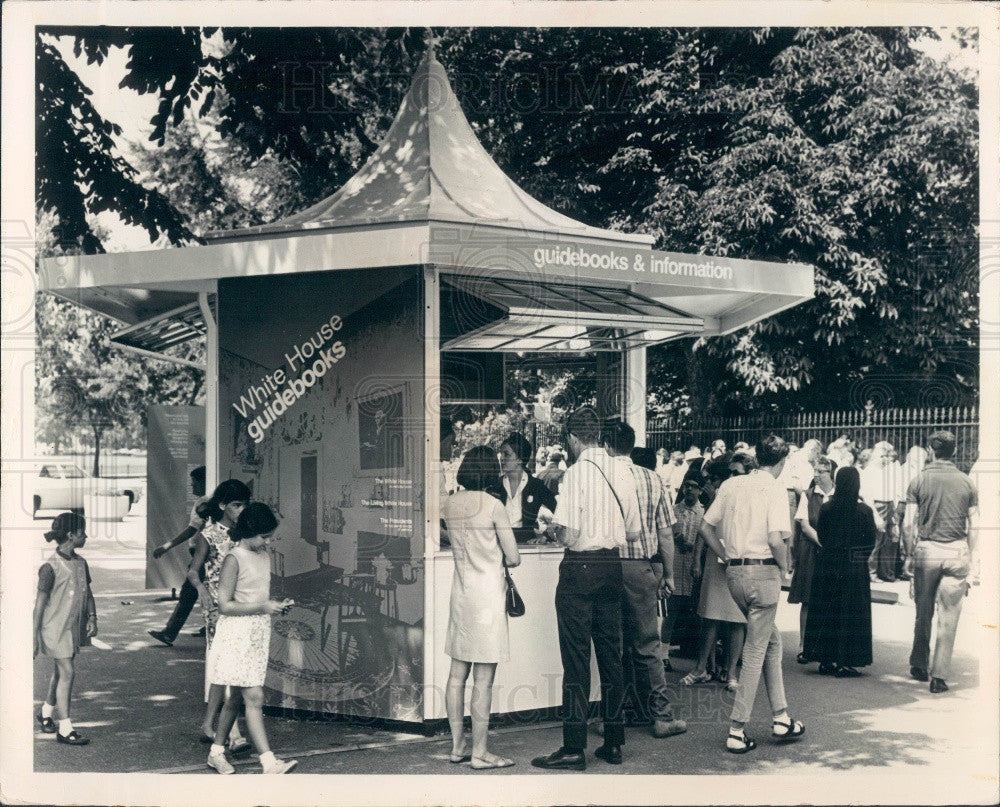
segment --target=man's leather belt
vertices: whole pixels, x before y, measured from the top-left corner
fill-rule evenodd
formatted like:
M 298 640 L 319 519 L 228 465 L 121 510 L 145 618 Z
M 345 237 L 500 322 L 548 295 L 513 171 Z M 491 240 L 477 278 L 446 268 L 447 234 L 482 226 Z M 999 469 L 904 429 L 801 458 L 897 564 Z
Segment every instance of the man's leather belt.
M 762 559 L 750 558 L 738 558 L 736 559 L 730 559 L 726 565 L 730 566 L 757 565 L 771 565 L 778 566 L 777 561 L 773 558 Z

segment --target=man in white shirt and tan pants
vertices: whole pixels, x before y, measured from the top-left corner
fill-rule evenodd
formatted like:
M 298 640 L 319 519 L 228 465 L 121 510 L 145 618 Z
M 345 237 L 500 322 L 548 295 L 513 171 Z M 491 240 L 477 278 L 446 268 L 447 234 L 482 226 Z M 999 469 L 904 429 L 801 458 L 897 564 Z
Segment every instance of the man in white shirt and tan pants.
M 746 637 L 743 650 L 743 665 L 732 713 L 726 748 L 731 753 L 743 754 L 757 746 L 745 733 L 744 726 L 750 718 L 762 671 L 773 715 L 772 738 L 780 742 L 798 739 L 805 731 L 803 724 L 789 717 L 783 684 L 781 635 L 774 623 L 783 580 L 788 564 L 786 543 L 791 531 L 786 489 L 778 482 L 788 451 L 787 443 L 776 435 L 767 435 L 756 444 L 756 455 L 760 468 L 742 476 L 731 477 L 723 483 L 705 516 L 700 531 L 703 538 L 716 554 L 727 561 L 726 579 L 730 592 L 747 619 Z
M 576 461 L 563 476 L 551 529 L 566 549 L 559 571 L 555 602 L 563 676 L 562 693 L 563 745 L 553 753 L 531 760 L 534 767 L 552 770 L 584 770 L 589 708 L 591 642 L 593 642 L 601 683 L 601 712 L 604 728 L 604 743 L 594 754 L 610 764 L 621 764 L 624 729 L 622 710 L 624 695 L 622 656 L 622 600 L 624 593 L 620 548 L 640 538 L 641 523 L 634 477 L 599 446 L 600 422 L 592 408 L 580 408 L 567 418 L 567 443 Z

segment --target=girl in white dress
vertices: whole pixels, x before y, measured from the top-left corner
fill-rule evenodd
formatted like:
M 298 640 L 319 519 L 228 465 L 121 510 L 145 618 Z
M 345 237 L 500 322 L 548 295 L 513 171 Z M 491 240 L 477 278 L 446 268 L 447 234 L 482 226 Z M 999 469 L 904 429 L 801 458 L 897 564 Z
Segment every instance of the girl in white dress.
M 469 762 L 474 769 L 510 767 L 514 761 L 488 752 L 487 743 L 492 689 L 497 663 L 509 658 L 508 636 L 503 565 L 514 567 L 521 563 L 516 540 L 503 504 L 484 490 L 500 483 L 501 467 L 495 452 L 487 446 L 478 446 L 465 453 L 456 478 L 463 489 L 450 496 L 443 505 L 442 512 L 454 556 L 455 570 L 453 578 L 445 651 L 452 659 L 446 694 L 446 708 L 453 741 L 450 761 L 454 763 Z M 470 750 L 464 730 L 464 693 L 470 670 L 474 680 L 471 701 L 472 745 Z
M 294 604 L 292 600 L 277 601 L 270 599 L 270 561 L 266 544 L 279 523 L 268 506 L 259 502 L 252 502 L 242 511 L 230 535 L 234 545 L 223 561 L 218 593 L 219 615 L 215 637 L 208 658 L 208 677 L 211 684 L 229 687 L 207 763 L 220 773 L 230 774 L 235 771 L 225 756 L 225 741 L 235 720 L 240 701 L 244 704 L 247 730 L 260 757 L 263 773 L 284 774 L 296 766 L 297 760 L 283 761 L 275 757 L 269 746 L 263 720 L 263 688 L 267 668 L 272 616 L 287 612 Z

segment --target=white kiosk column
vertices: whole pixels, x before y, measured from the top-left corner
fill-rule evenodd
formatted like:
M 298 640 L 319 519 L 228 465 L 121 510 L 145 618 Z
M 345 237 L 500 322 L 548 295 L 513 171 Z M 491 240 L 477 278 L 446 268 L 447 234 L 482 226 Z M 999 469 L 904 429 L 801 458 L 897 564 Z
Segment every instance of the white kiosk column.
M 622 403 L 625 420 L 635 431 L 637 446 L 646 446 L 646 398 L 647 348 L 643 346 L 632 349 L 624 353 L 624 362 Z
M 211 495 L 219 480 L 219 452 L 218 429 L 219 418 L 218 405 L 219 400 L 218 387 L 218 323 L 210 305 L 208 292 L 199 292 L 198 301 L 206 327 L 205 400 L 205 449 L 206 491 Z
M 435 607 L 435 581 L 438 571 L 435 567 L 435 554 L 439 548 L 439 535 L 441 471 L 440 452 L 440 420 L 442 389 L 440 373 L 440 273 L 437 265 L 428 264 L 423 267 L 424 319 L 424 468 L 424 612 L 423 672 L 424 677 L 423 720 L 432 719 L 443 710 L 443 693 L 434 686 L 436 654 L 439 633 L 437 624 L 439 619 L 447 620 L 447 610 L 439 614 Z

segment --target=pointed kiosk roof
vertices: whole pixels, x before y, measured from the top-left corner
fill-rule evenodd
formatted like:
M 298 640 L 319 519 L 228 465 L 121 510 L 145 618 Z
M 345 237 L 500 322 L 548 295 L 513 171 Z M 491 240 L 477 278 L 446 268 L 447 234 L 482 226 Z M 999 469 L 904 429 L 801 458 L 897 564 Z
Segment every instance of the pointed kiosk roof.
M 513 228 L 522 232 L 580 237 L 650 246 L 653 237 L 591 227 L 554 210 L 533 198 L 504 173 L 478 140 L 456 97 L 443 67 L 430 47 L 420 62 L 409 89 L 384 140 L 359 171 L 334 194 L 298 213 L 265 225 L 209 234 L 209 241 L 240 239 L 256 236 L 400 223 L 448 223 Z
M 696 333 L 708 335 L 731 332 L 811 298 L 814 291 L 812 266 L 652 251 L 653 237 L 588 226 L 552 209 L 530 196 L 506 175 L 478 141 L 431 46 L 422 58 L 410 87 L 383 142 L 360 169 L 339 191 L 297 214 L 262 226 L 207 234 L 205 245 L 56 258 L 41 261 L 40 286 L 127 324 L 118 341 L 124 346 L 153 353 L 203 333 L 198 294 L 213 295 L 218 280 L 225 278 L 434 264 L 454 293 L 475 295 L 492 305 L 500 318 L 448 339 L 446 349 L 579 350 L 583 333 L 593 349 L 622 349 Z

